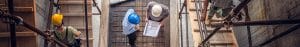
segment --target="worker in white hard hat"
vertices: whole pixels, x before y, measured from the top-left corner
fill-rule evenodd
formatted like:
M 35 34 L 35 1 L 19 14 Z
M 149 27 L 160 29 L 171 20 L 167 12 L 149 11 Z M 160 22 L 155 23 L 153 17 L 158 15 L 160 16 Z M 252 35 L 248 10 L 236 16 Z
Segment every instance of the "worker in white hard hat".
M 74 28 L 70 26 L 63 26 L 63 15 L 59 13 L 58 13 L 56 14 L 55 14 L 51 17 L 52 23 L 55 28 L 54 31 L 54 35 L 55 39 L 56 39 L 68 45 L 68 47 L 80 47 L 80 39 L 78 37 L 80 36 L 81 32 Z
M 147 19 L 145 20 L 150 20 L 154 21 L 161 22 L 167 17 L 169 16 L 169 8 L 166 6 L 162 4 L 160 4 L 156 2 L 152 1 L 153 2 L 149 2 L 147 6 Z
M 146 23 L 145 28 L 143 34 L 143 35 L 153 37 L 157 37 L 159 33 L 160 27 L 163 26 L 164 20 L 165 19 L 169 16 L 169 8 L 166 6 L 162 4 L 152 1 L 147 4 L 147 8 L 146 19 L 145 17 Z

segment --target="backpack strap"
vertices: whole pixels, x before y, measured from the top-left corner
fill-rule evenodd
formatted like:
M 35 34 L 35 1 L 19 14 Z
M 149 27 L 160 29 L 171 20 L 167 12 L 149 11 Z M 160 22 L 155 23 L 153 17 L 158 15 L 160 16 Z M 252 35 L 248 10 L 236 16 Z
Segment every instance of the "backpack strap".
M 69 40 L 68 39 L 68 25 L 66 28 L 66 32 L 65 30 L 66 34 L 64 40 L 65 41 Z
M 68 26 L 67 26 L 65 31 L 66 33 L 65 37 L 63 39 L 59 39 L 59 37 L 58 37 L 56 32 L 54 32 L 56 38 L 60 40 L 62 42 L 68 45 L 69 47 L 70 45 L 67 40 L 68 40 L 68 36 L 67 38 L 68 34 Z
M 56 38 L 60 40 L 62 40 L 58 38 L 60 37 L 58 37 L 56 32 L 54 32 L 55 36 L 54 34 L 55 38 Z

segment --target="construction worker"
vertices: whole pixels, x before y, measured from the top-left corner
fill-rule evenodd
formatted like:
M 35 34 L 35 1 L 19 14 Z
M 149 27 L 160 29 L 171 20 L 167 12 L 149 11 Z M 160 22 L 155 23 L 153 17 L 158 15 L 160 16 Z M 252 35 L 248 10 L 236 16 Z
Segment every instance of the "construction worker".
M 127 35 L 128 39 L 129 39 L 129 43 L 131 46 L 132 47 L 136 47 L 135 42 L 137 38 L 136 33 L 138 30 L 139 32 L 139 25 L 138 25 L 140 22 L 140 18 L 138 14 L 137 16 L 137 12 L 136 14 L 133 9 L 128 9 L 128 10 L 125 15 L 122 22 L 123 30 L 123 34 Z
M 51 19 L 52 19 L 52 24 L 53 24 L 55 28 L 54 31 L 54 35 L 55 39 L 56 39 L 68 45 L 68 47 L 80 47 L 80 39 L 78 37 L 80 36 L 81 32 L 74 28 L 70 26 L 63 26 L 63 21 L 62 23 L 63 19 L 63 15 L 58 13 L 59 14 L 54 14 Z
M 166 5 L 158 3 L 154 1 L 152 1 L 148 3 L 147 6 L 147 11 L 145 21 L 147 22 L 144 29 L 143 35 L 153 37 L 157 37 L 159 33 L 159 31 L 163 25 L 164 21 L 164 19 L 166 19 L 169 15 L 169 9 Z
M 152 1 L 148 3 L 147 8 L 147 16 L 146 20 L 150 20 L 154 21 L 161 22 L 167 17 L 169 16 L 169 8 L 166 6 L 162 4 L 157 3 L 157 2 Z
M 209 0 L 210 4 L 211 3 L 208 16 L 208 19 L 211 20 L 214 15 L 215 15 L 215 13 L 217 18 L 222 17 L 224 17 L 228 15 L 232 9 L 234 5 L 233 6 L 233 1 L 231 0 Z

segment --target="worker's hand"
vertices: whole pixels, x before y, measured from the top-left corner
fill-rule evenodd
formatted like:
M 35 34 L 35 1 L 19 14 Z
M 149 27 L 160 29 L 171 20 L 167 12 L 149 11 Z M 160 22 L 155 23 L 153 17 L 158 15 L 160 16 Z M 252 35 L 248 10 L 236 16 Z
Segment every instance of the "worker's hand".
M 139 25 L 136 25 L 135 28 L 136 30 L 140 30 Z
M 81 32 L 74 28 L 70 26 L 68 27 L 67 27 L 69 31 L 70 31 L 74 32 L 72 33 L 75 34 L 76 37 L 79 37 L 81 33 Z
M 80 31 L 77 31 L 73 33 L 76 35 L 74 36 L 79 37 L 81 33 Z
M 158 23 L 160 24 L 160 27 L 164 26 L 164 23 L 162 22 Z

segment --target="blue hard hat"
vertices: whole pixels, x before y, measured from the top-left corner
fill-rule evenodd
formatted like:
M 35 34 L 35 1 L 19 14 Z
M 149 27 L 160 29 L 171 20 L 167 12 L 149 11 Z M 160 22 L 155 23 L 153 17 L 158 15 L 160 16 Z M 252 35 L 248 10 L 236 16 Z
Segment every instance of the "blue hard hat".
M 140 22 L 140 17 L 135 13 L 131 13 L 128 17 L 128 21 L 133 24 L 139 24 Z

